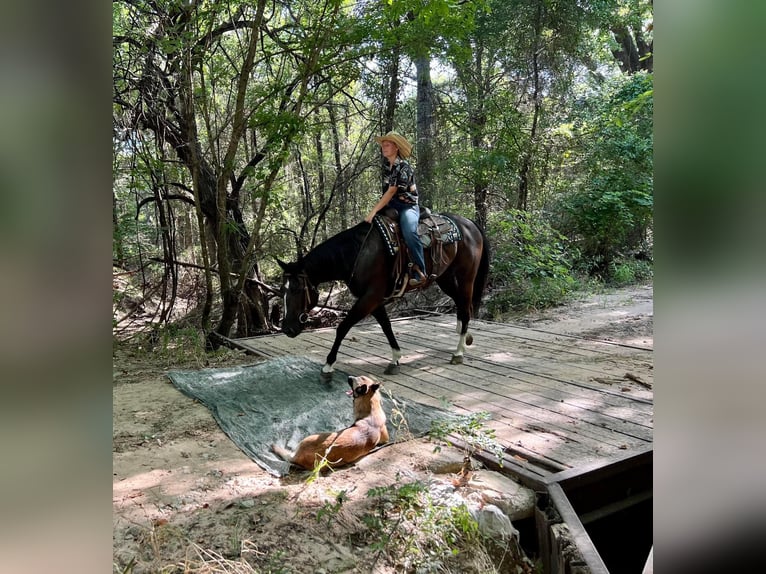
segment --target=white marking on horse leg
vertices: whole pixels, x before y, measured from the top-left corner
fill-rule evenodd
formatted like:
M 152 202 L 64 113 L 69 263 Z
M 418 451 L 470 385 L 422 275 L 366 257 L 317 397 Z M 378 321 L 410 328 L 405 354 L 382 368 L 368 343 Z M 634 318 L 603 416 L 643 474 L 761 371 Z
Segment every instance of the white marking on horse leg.
M 322 373 L 331 373 L 334 371 L 334 367 L 332 364 L 326 363 L 322 368 Z
M 456 350 L 453 355 L 453 356 L 457 357 L 458 356 L 463 356 L 464 353 L 466 349 L 466 345 L 465 343 L 466 339 L 466 335 L 464 334 L 460 336 Z
M 397 365 L 399 364 L 399 361 L 402 356 L 402 354 L 401 350 L 393 349 L 392 347 L 392 358 L 391 363 Z
M 462 326 L 462 322 L 458 317 L 457 322 L 456 332 L 459 336 L 461 334 Z

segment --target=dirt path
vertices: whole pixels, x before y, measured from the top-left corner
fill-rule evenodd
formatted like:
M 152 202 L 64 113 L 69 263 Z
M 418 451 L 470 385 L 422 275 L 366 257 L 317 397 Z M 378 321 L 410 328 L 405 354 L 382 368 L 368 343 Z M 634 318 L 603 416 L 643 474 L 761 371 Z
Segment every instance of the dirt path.
M 308 484 L 305 475 L 278 479 L 270 476 L 249 459 L 221 432 L 207 409 L 178 392 L 164 375 L 169 366 L 141 351 L 117 347 L 114 353 L 113 412 L 113 531 L 115 572 L 306 572 L 400 572 L 384 562 L 369 538 L 370 527 L 362 519 L 372 513 L 369 488 L 429 477 L 428 464 L 434 458 L 432 442 L 414 441 L 385 448 L 350 468 L 342 469 Z M 566 307 L 526 316 L 519 323 L 549 331 L 609 340 L 642 347 L 652 347 L 652 287 L 648 286 L 614 291 L 584 298 Z M 173 363 L 171 368 L 190 368 L 253 363 L 253 357 L 229 351 L 206 365 Z M 216 570 L 193 566 L 217 562 L 225 565 Z

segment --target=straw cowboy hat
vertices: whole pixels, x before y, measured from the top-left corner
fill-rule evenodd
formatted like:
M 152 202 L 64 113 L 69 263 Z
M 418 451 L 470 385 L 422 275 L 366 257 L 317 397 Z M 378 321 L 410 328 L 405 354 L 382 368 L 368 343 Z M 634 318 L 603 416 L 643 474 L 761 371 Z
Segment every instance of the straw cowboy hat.
M 385 141 L 389 141 L 395 144 L 399 150 L 399 154 L 402 158 L 407 159 L 411 155 L 412 145 L 400 134 L 394 131 L 390 131 L 383 136 L 376 136 L 375 139 L 380 144 Z

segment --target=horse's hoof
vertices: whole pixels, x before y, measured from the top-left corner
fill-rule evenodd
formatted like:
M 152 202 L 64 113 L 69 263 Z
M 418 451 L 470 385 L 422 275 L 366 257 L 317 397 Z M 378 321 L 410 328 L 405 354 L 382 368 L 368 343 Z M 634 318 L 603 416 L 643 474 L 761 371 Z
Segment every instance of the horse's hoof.
M 450 363 L 454 365 L 463 364 L 463 356 L 461 355 L 453 355 L 451 360 Z
M 468 333 L 466 336 L 466 338 L 465 342 L 466 346 L 469 346 L 473 344 L 473 338 L 472 334 Z
M 396 375 L 400 373 L 400 367 L 399 365 L 394 363 L 390 363 L 387 367 L 384 372 L 384 374 L 389 375 Z
M 327 372 L 321 371 L 320 374 L 320 382 L 327 384 L 328 384 L 332 381 L 334 372 Z

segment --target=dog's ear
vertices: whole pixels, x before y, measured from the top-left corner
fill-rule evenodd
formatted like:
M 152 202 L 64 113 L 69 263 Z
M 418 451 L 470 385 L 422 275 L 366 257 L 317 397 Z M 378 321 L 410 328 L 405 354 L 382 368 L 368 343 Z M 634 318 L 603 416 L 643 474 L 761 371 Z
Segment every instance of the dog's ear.
M 379 389 L 381 385 L 379 384 L 381 383 L 375 383 L 370 386 L 370 393 L 371 395 Z
M 367 392 L 367 388 L 368 388 L 366 384 L 362 384 L 360 385 L 354 389 L 354 393 L 355 397 L 359 397 L 364 396 Z

